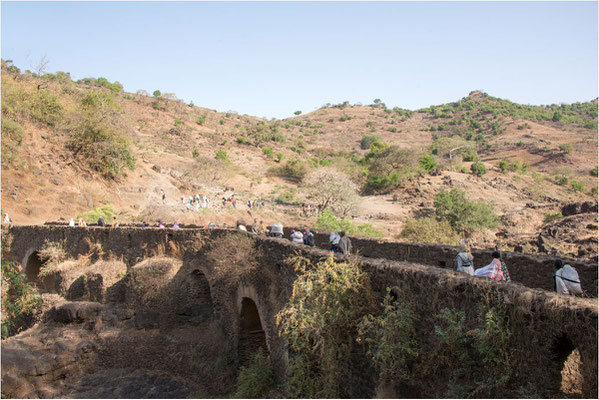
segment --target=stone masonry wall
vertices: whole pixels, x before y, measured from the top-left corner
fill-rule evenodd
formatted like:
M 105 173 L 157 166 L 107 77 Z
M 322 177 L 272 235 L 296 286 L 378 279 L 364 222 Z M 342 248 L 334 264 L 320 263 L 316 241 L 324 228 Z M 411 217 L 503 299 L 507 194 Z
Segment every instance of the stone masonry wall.
M 359 259 L 362 267 L 370 276 L 373 287 L 382 296 L 388 288 L 398 288 L 413 297 L 419 308 L 416 312 L 421 315 L 438 313 L 443 306 L 469 311 L 491 298 L 501 298 L 510 308 L 511 317 L 522 323 L 514 328 L 520 357 L 539 360 L 522 373 L 524 383 L 531 376 L 540 376 L 553 378 L 538 382 L 545 389 L 555 392 L 562 366 L 553 351 L 552 344 L 564 337 L 581 352 L 584 397 L 597 397 L 597 305 L 595 300 L 563 296 L 533 287 L 552 288 L 543 281 L 552 272 L 551 259 L 503 253 L 514 283 L 496 282 L 484 278 L 472 277 L 453 271 L 452 263 L 457 249 L 447 246 L 433 246 L 369 240 L 354 238 L 353 243 L 363 257 Z M 90 243 L 98 243 L 114 257 L 121 258 L 130 267 L 152 255 L 153 251 L 160 248 L 167 252 L 177 250 L 191 271 L 198 267 L 208 280 L 216 313 L 233 341 L 238 340 L 239 306 L 241 297 L 250 297 L 256 303 L 262 322 L 275 371 L 280 376 L 284 373 L 287 356 L 283 339 L 277 336 L 275 317 L 289 298 L 296 273 L 285 261 L 289 255 L 298 252 L 314 260 L 328 255 L 327 250 L 292 244 L 288 239 L 259 238 L 245 233 L 217 229 L 205 230 L 193 229 L 121 228 L 45 226 L 13 226 L 1 236 L 8 239 L 3 248 L 3 256 L 10 261 L 26 263 L 29 256 L 43 246 L 45 241 L 63 241 L 65 250 L 73 257 L 89 252 Z M 263 275 L 245 277 L 239 282 L 237 291 L 232 291 L 215 277 L 206 255 L 213 245 L 229 239 L 231 235 L 248 235 L 251 239 L 254 261 L 268 273 Z M 586 280 L 591 281 L 592 265 L 571 263 L 581 272 L 584 287 L 589 290 Z M 491 257 L 488 251 L 474 251 L 476 266 L 485 265 Z M 317 234 L 317 246 L 327 241 L 326 235 Z M 424 330 L 432 332 L 431 326 Z

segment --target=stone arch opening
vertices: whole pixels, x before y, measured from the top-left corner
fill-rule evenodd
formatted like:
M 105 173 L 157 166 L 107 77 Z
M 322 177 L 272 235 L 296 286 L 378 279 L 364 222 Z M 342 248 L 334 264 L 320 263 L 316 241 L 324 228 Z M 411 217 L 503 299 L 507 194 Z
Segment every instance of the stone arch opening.
M 27 281 L 31 283 L 37 287 L 41 290 L 52 290 L 54 287 L 54 276 L 52 275 L 48 276 L 43 279 L 40 279 L 39 274 L 42 267 L 44 263 L 42 260 L 38 251 L 33 251 L 26 260 L 25 269 L 24 269 Z
M 582 364 L 581 356 L 579 351 L 564 333 L 554 341 L 552 351 L 553 349 L 554 359 L 557 363 L 560 373 L 556 378 L 559 385 L 559 389 L 565 396 L 569 397 L 582 395 L 583 377 L 581 370 Z
M 204 274 L 200 270 L 196 269 L 191 272 L 190 277 L 190 281 L 189 290 L 188 294 L 190 299 L 193 299 L 196 303 L 203 304 L 212 304 L 212 300 L 210 288 L 208 280 Z
M 25 273 L 28 281 L 35 284 L 40 284 L 39 276 L 40 270 L 43 265 L 43 261 L 42 261 L 38 251 L 33 251 L 27 259 L 25 267 Z
M 185 307 L 178 313 L 188 322 L 198 324 L 212 320 L 213 314 L 213 304 L 209 282 L 203 272 L 198 269 L 194 269 L 190 274 L 186 280 L 187 289 L 182 303 Z
M 248 365 L 253 355 L 261 349 L 268 355 L 269 354 L 266 342 L 266 336 L 262 324 L 258 309 L 254 301 L 247 297 L 243 297 L 241 303 L 239 339 L 238 350 L 239 364 L 242 366 Z

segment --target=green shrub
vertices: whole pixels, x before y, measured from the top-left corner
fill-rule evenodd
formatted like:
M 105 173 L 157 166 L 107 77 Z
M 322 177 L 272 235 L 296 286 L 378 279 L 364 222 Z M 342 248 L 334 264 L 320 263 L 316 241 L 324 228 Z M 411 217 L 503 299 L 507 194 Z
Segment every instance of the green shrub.
M 293 283 L 292 294 L 284 308 L 277 314 L 276 320 L 281 336 L 285 338 L 289 348 L 289 376 L 287 382 L 286 397 L 297 398 L 345 398 L 365 396 L 352 396 L 353 390 L 358 390 L 350 384 L 357 376 L 352 376 L 352 358 L 348 355 L 356 353 L 361 346 L 356 343 L 361 317 L 373 311 L 374 295 L 367 276 L 360 268 L 356 260 L 350 259 L 346 262 L 336 262 L 332 254 L 313 265 L 309 259 L 297 256 L 289 261 L 298 272 L 298 276 Z
M 298 115 L 302 114 L 302 111 L 298 110 L 294 112 L 294 115 Z
M 558 111 L 553 112 L 552 121 L 556 122 L 561 120 L 563 118 L 562 114 Z
M 560 185 L 564 186 L 568 185 L 569 180 L 567 176 L 563 176 L 563 175 L 556 178 L 556 183 Z
M 204 114 L 200 116 L 196 119 L 196 123 L 199 125 L 204 125 L 206 119 L 206 115 Z
M 200 153 L 198 149 L 196 148 L 195 147 L 192 151 L 192 157 L 195 158 L 199 157 L 200 155 Z
M 23 137 L 23 129 L 20 124 L 8 118 L 4 117 L 1 120 L 1 145 L 2 151 L 1 153 L 2 165 L 6 165 L 12 162 L 18 156 L 18 149 L 21 144 Z
M 498 166 L 502 173 L 506 173 L 505 172 L 507 169 L 507 162 L 504 160 L 503 160 L 499 162 Z
M 465 149 L 462 153 L 463 161 L 468 162 L 478 161 L 479 159 L 475 149 L 470 147 L 470 148 Z
M 460 234 L 467 233 L 484 228 L 495 228 L 498 222 L 498 218 L 492 211 L 489 205 L 482 201 L 476 202 L 468 200 L 462 190 L 456 189 L 449 191 L 441 190 L 434 198 L 434 205 L 436 209 L 436 214 L 439 219 L 448 221 L 454 230 Z
M 437 162 L 436 162 L 434 157 L 430 155 L 423 155 L 419 160 L 419 164 L 422 169 L 426 172 L 430 172 L 432 170 L 437 167 Z
M 333 231 L 342 230 L 349 234 L 354 234 L 371 237 L 383 237 L 383 233 L 373 228 L 371 224 L 364 224 L 356 225 L 352 223 L 350 219 L 345 218 L 339 219 L 329 210 L 327 209 L 319 213 L 317 221 L 314 225 L 314 229 L 329 231 Z
M 481 176 L 487 172 L 484 164 L 480 162 L 476 162 L 472 164 L 471 165 L 471 172 L 475 175 L 480 177 Z
M 518 159 L 518 160 L 513 161 L 508 164 L 507 167 L 508 170 L 514 172 L 520 171 L 521 172 L 525 172 L 529 169 L 529 165 L 526 161 Z
M 358 341 L 367 344 L 369 355 L 378 374 L 379 381 L 386 385 L 395 384 L 399 381 L 409 381 L 412 375 L 411 364 L 417 359 L 419 350 L 416 331 L 414 322 L 417 318 L 409 303 L 395 301 L 391 295 L 391 291 L 388 287 L 382 306 L 383 310 L 382 315 L 367 315 L 360 321 Z
M 242 366 L 238 374 L 235 396 L 237 398 L 268 398 L 268 391 L 274 387 L 274 375 L 269 360 L 261 347 L 252 357 L 250 364 L 246 367 Z
M 596 177 L 598 176 L 598 168 L 596 165 L 594 168 L 590 170 L 590 175 Z
M 115 215 L 114 211 L 114 207 L 111 205 L 105 205 L 86 212 L 80 214 L 76 216 L 76 219 L 82 218 L 88 223 L 96 223 L 101 216 L 105 222 L 110 223 Z
M 27 282 L 27 278 L 25 274 L 21 272 L 15 264 L 6 262 L 3 258 L 1 261 L 1 273 L 3 292 L 2 301 L 3 309 L 1 335 L 2 339 L 12 336 L 29 327 L 34 323 L 41 310 L 42 298 L 31 284 Z
M 174 124 L 175 128 L 176 127 L 183 125 L 183 121 L 179 119 L 175 119 Z
M 446 220 L 440 221 L 433 217 L 423 217 L 425 218 L 413 219 L 406 221 L 400 234 L 400 237 L 412 242 L 429 243 L 451 245 L 457 245 L 460 239 L 460 237 L 452 228 L 450 223 Z
M 572 180 L 570 183 L 571 187 L 573 191 L 584 192 L 584 186 L 579 182 L 575 180 Z
M 290 204 L 294 204 L 295 202 L 295 197 L 297 193 L 297 189 L 296 188 L 292 188 L 288 190 L 281 193 L 277 198 L 278 201 L 282 203 Z
M 566 153 L 571 153 L 573 150 L 573 146 L 570 144 L 563 144 L 559 146 L 560 150 Z
M 281 162 L 284 158 L 285 157 L 283 153 L 277 153 L 276 156 L 278 162 Z
M 224 125 L 225 124 L 225 120 L 224 119 L 220 119 L 219 122 L 220 125 Z
M 248 143 L 247 142 L 246 138 L 241 136 L 240 136 L 236 138 L 237 143 L 244 144 Z
M 155 97 L 159 97 L 161 96 L 161 92 L 160 90 L 156 90 L 153 92 L 153 96 Z
M 473 329 L 469 329 L 465 311 L 445 308 L 436 316 L 437 322 L 434 328 L 434 332 L 442 346 L 437 355 L 437 361 L 442 365 L 449 366 L 449 381 L 444 396 L 450 398 L 467 398 L 479 396 L 483 398 L 498 397 L 512 397 L 501 394 L 510 390 L 509 384 L 514 368 L 514 351 L 511 343 L 512 331 L 506 307 L 502 300 L 496 300 L 498 304 L 492 307 L 483 308 L 479 311 L 478 320 Z
M 221 161 L 228 162 L 229 162 L 229 160 L 227 152 L 224 150 L 217 150 L 215 156 L 216 159 Z
M 394 172 L 389 174 L 383 175 L 379 175 L 369 174 L 363 190 L 365 194 L 372 193 L 387 193 L 398 186 L 401 181 L 400 173 Z
M 59 102 L 58 97 L 46 90 L 42 89 L 37 92 L 32 98 L 27 100 L 26 102 L 29 108 L 30 116 L 32 119 L 38 122 L 44 123 L 50 126 L 54 126 L 62 119 L 62 107 Z
M 272 148 L 270 147 L 266 147 L 262 149 L 264 154 L 268 157 L 266 158 L 272 159 L 274 157 L 274 153 Z
M 293 159 L 287 161 L 284 166 L 278 167 L 271 167 L 270 172 L 276 175 L 297 183 L 301 182 L 305 176 L 307 172 L 307 167 L 304 162 L 297 159 Z
M 558 219 L 563 217 L 562 213 L 558 211 L 559 212 L 547 212 L 545 213 L 544 224 L 546 224 L 554 221 Z
M 398 129 L 396 127 L 392 127 L 388 130 L 393 133 L 394 133 L 398 132 Z
M 125 175 L 126 169 L 134 169 L 136 160 L 134 155 L 129 137 L 117 132 L 121 124 L 117 106 L 112 96 L 100 91 L 88 91 L 82 101 L 81 117 L 76 126 L 71 127 L 67 147 L 73 151 L 73 156 L 81 156 L 91 168 L 98 172 L 106 179 L 117 179 Z

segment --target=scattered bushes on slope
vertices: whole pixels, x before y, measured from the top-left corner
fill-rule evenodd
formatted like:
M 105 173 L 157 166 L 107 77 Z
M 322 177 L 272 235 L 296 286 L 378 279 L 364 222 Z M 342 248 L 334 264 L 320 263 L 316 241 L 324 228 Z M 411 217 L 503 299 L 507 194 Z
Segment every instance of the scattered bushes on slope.
M 23 128 L 19 123 L 3 117 L 1 121 L 1 148 L 2 146 L 1 155 L 2 165 L 5 166 L 9 164 L 17 158 L 18 154 L 18 149 L 21 143 L 23 136 Z
M 118 108 L 112 96 L 102 91 L 88 91 L 81 102 L 82 109 L 77 123 L 70 130 L 68 146 L 73 152 L 74 157 L 80 156 L 93 170 L 98 172 L 106 179 L 117 179 L 125 175 L 127 169 L 134 169 L 136 160 L 133 154 L 129 138 L 119 132 Z

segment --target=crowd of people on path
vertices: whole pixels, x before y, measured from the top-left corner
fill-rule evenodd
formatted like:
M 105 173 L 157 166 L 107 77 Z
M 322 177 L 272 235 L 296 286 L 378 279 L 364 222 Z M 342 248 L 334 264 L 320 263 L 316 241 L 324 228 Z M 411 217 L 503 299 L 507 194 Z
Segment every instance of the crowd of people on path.
M 219 200 L 216 196 L 212 198 L 207 195 L 199 194 L 181 194 L 179 198 L 180 203 L 186 207 L 189 210 L 200 212 L 200 209 L 221 209 L 230 206 L 234 208 L 240 208 L 239 200 L 235 194 L 228 196 L 222 196 Z M 248 199 L 245 203 L 249 210 L 255 210 L 266 206 L 265 201 L 256 199 Z M 161 189 L 161 195 L 162 203 L 166 205 L 167 199 L 166 193 Z
M 249 228 L 244 220 L 238 220 L 236 224 L 237 230 L 264 236 L 279 238 L 284 238 L 284 228 L 281 222 L 273 223 L 269 230 L 262 221 L 258 222 L 255 218 L 253 222 Z M 342 231 L 330 232 L 329 241 L 325 245 L 329 246 L 330 250 L 335 253 L 340 253 L 344 255 L 349 255 L 352 251 L 352 246 L 350 238 Z M 315 247 L 315 237 L 308 227 L 304 227 L 302 230 L 298 229 L 291 229 L 289 237 L 292 243 L 306 245 L 311 247 Z
M 495 251 L 491 254 L 492 259 L 490 263 L 478 269 L 474 269 L 474 259 L 469 247 L 465 241 L 461 241 L 458 247 L 458 253 L 456 257 L 456 267 L 457 271 L 473 276 L 485 277 L 497 281 L 501 281 L 510 282 L 511 280 L 509 272 L 505 262 L 502 258 L 499 251 Z M 576 269 L 568 264 L 563 264 L 562 259 L 556 259 L 554 263 L 555 270 L 553 274 L 554 280 L 553 284 L 555 292 L 565 295 L 574 295 L 583 293 L 581 286 L 580 279 Z

